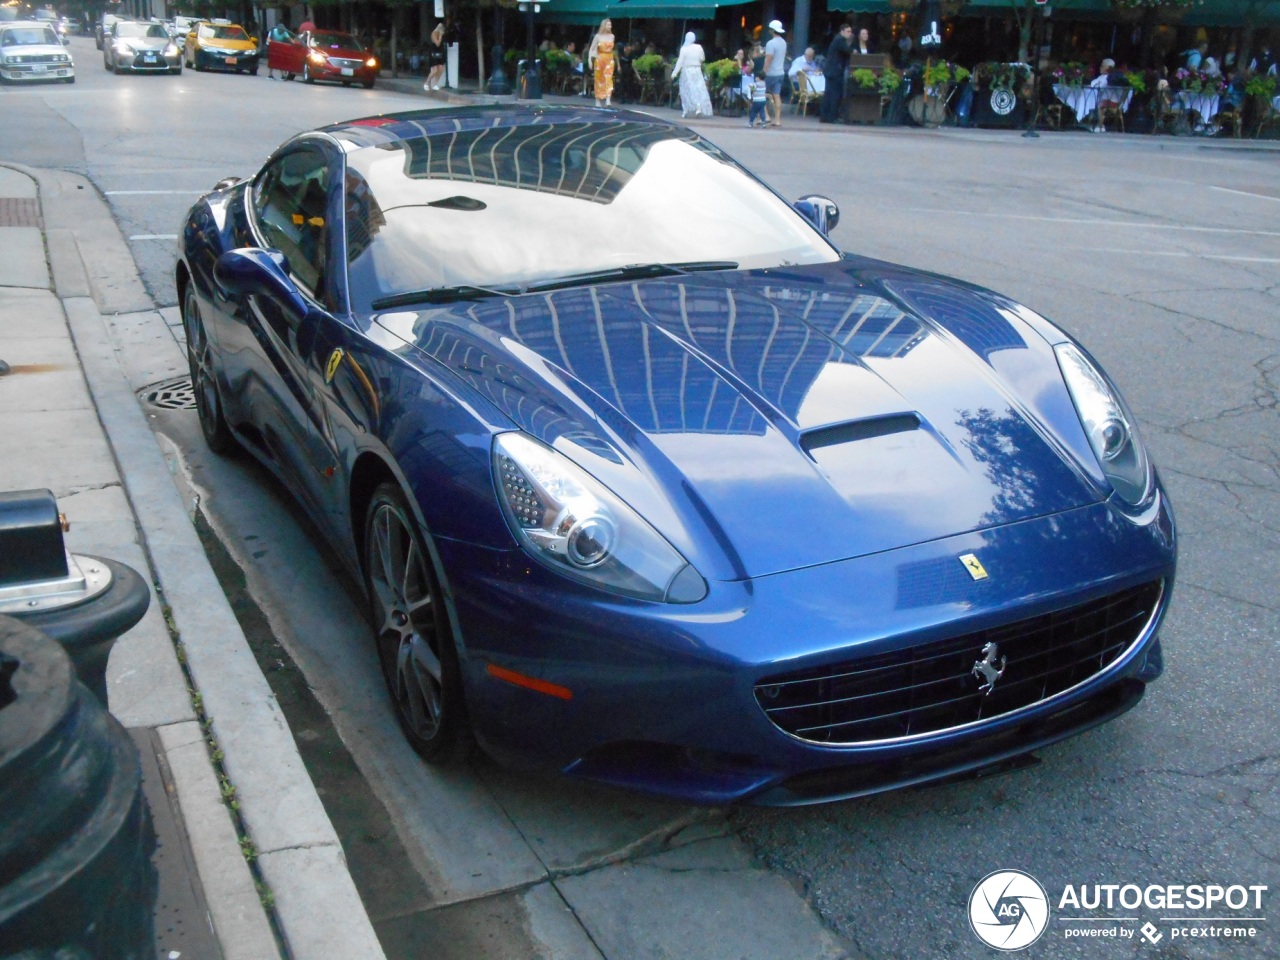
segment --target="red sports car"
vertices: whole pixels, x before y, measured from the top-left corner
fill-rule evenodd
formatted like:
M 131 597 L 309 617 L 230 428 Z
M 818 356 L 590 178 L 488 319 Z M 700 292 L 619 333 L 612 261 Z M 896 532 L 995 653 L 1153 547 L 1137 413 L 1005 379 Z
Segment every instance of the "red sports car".
M 334 30 L 305 31 L 286 42 L 272 40 L 268 42 L 268 69 L 284 71 L 287 80 L 299 75 L 306 82 L 311 83 L 320 80 L 341 82 L 345 86 L 359 81 L 367 89 L 374 87 L 380 65 L 372 51 L 367 49 L 352 35 Z

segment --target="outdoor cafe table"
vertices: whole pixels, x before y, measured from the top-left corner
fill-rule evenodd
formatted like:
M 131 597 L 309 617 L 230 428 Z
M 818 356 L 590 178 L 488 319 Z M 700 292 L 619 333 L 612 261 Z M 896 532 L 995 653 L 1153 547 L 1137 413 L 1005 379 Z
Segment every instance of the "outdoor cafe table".
M 1199 115 L 1202 123 L 1208 123 L 1220 110 L 1220 100 L 1219 96 L 1182 91 L 1176 95 L 1175 102 L 1185 111 L 1195 110 Z
M 1129 87 L 1115 86 L 1093 87 L 1088 86 L 1076 87 L 1065 84 L 1055 84 L 1053 88 L 1055 96 L 1074 111 L 1078 122 L 1083 122 L 1096 111 L 1101 100 L 1119 103 L 1122 111 L 1127 110 L 1133 92 Z

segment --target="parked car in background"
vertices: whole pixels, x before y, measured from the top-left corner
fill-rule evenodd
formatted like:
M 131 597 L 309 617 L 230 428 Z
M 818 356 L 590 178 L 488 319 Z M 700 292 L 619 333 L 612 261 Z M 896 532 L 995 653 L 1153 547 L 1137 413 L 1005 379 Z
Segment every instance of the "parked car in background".
M 367 89 L 374 87 L 379 70 L 379 63 L 373 52 L 365 47 L 352 35 L 336 31 L 319 30 L 303 32 L 287 42 L 271 40 L 267 43 L 268 69 L 284 71 L 287 80 L 299 75 L 305 82 L 312 83 L 319 80 L 341 82 L 344 86 L 359 82 Z
M 1136 705 L 1163 668 L 1158 633 L 1172 595 L 1177 549 L 1171 506 L 1115 384 L 1065 330 L 1006 296 L 951 278 L 842 251 L 829 237 L 840 211 L 821 195 L 787 200 L 696 132 L 636 111 L 519 105 L 419 111 L 353 120 L 302 133 L 283 144 L 251 179 L 225 181 L 188 212 L 175 276 L 201 428 L 212 450 L 251 452 L 295 495 L 366 592 L 375 649 L 404 734 L 423 757 L 440 760 L 465 753 L 470 733 L 499 759 L 701 803 L 807 804 L 1013 766 L 1029 752 L 1103 723 Z
M 110 34 L 112 27 L 117 20 L 126 19 L 110 13 L 103 13 L 99 21 L 94 28 L 95 45 L 98 50 L 102 50 L 105 37 Z
M 187 34 L 184 45 L 184 59 L 187 65 L 199 71 L 211 70 L 258 73 L 259 53 L 256 38 L 252 37 L 241 26 L 227 22 L 206 22 L 199 22 L 192 31 Z
M 119 74 L 129 71 L 140 72 L 168 72 L 180 74 L 182 70 L 181 49 L 161 22 L 147 23 L 132 21 L 119 21 L 113 27 L 108 42 L 104 43 L 103 54 L 104 68 Z
M 0 22 L 0 80 L 8 82 L 58 81 L 68 83 L 75 83 L 74 62 L 57 35 L 54 25 L 48 22 L 26 21 Z
M 83 32 L 83 25 L 77 18 L 63 17 L 58 24 L 58 31 L 61 37 L 66 38 L 79 35 Z

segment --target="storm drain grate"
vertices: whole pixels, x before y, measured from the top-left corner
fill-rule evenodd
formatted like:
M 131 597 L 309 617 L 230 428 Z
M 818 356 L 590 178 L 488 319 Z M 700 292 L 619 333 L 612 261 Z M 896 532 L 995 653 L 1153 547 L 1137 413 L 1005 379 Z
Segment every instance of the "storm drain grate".
M 141 393 L 145 401 L 159 408 L 179 410 L 196 409 L 195 396 L 190 376 L 183 376 L 146 387 Z

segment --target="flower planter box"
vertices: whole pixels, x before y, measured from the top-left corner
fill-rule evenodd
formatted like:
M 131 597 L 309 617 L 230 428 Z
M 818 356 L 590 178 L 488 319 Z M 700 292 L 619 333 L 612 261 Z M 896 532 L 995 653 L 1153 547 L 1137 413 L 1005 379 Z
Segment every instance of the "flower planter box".
M 879 122 L 881 115 L 881 96 L 878 89 L 868 90 L 856 89 L 846 93 L 842 102 L 841 115 L 843 121 L 850 124 L 857 123 L 864 123 L 873 124 Z

